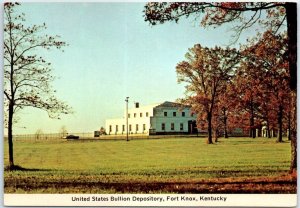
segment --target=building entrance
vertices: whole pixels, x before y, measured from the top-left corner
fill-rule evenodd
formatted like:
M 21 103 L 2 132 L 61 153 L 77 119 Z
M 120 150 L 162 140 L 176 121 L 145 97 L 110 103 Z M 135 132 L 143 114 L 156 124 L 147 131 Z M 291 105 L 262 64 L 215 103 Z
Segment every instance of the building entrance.
M 188 133 L 191 134 L 197 134 L 198 133 L 196 121 L 194 120 L 189 120 L 188 123 Z

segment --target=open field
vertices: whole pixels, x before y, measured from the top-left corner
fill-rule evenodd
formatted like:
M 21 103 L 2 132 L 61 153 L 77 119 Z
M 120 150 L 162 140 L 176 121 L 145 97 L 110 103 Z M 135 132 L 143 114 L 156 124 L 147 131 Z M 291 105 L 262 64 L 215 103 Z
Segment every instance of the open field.
M 241 138 L 220 139 L 219 144 L 207 145 L 203 138 L 194 138 L 172 138 L 125 141 L 82 140 L 74 141 L 58 140 L 36 141 L 15 141 L 14 146 L 15 164 L 22 166 L 26 170 L 8 172 L 4 172 L 5 184 L 5 193 L 296 193 L 296 179 L 288 174 L 290 159 L 290 142 L 276 143 L 274 139 L 255 138 L 257 139 Z M 4 160 L 7 165 L 8 157 L 7 144 L 5 143 Z

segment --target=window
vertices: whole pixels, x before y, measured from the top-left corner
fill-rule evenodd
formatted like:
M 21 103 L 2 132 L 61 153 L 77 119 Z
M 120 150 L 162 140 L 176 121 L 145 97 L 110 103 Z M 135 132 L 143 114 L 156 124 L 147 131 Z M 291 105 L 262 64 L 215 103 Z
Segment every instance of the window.
M 167 117 L 167 112 L 164 112 L 164 116 Z
M 143 131 L 147 130 L 146 129 L 146 124 L 143 124 Z
M 180 123 L 180 131 L 183 131 L 183 123 Z
M 124 133 L 125 129 L 125 125 L 122 125 L 122 130 Z
M 139 129 L 139 127 L 137 123 L 136 126 L 136 133 Z
M 142 113 L 140 113 L 140 117 L 142 117 Z
M 132 127 L 130 123 L 129 127 L 129 131 L 132 131 Z
M 174 123 L 171 123 L 171 130 L 174 130 Z
M 118 125 L 116 125 L 116 132 L 118 132 Z
M 185 112 L 182 112 L 182 117 L 185 117 Z
M 130 114 L 128 114 L 128 118 L 130 118 Z
M 134 118 L 136 118 L 136 113 L 134 113 Z
M 162 123 L 161 128 L 164 132 L 165 130 L 165 123 Z
M 176 117 L 176 112 L 173 112 L 173 117 Z
M 112 132 L 112 126 L 110 124 L 109 128 L 109 132 Z
M 149 115 L 148 111 L 147 113 L 146 111 L 146 117 L 150 116 Z

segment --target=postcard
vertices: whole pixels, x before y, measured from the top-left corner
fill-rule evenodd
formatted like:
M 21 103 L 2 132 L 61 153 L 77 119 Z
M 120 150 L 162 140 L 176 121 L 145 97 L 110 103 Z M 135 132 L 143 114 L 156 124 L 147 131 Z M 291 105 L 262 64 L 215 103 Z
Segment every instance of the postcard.
M 4 137 L 4 206 L 145 206 L 250 207 L 292 207 L 297 205 L 297 49 L 297 2 L 96 2 L 84 2 L 3 2 L 4 21 L 3 30 L 3 81 L 4 101 L 3 105 Z

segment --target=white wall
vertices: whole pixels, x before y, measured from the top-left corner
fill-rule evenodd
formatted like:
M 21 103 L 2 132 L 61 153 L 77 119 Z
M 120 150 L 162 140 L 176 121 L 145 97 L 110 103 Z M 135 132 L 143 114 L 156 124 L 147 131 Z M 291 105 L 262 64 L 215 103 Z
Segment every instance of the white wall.
M 156 132 L 162 132 L 160 133 L 167 132 L 180 132 L 187 133 L 189 129 L 188 125 L 188 121 L 196 119 L 196 115 L 192 116 L 188 107 L 181 110 L 179 108 L 175 107 L 156 107 L 154 111 L 154 117 L 152 120 L 152 122 Z M 165 126 L 165 130 L 162 129 L 162 126 L 163 122 Z M 172 124 L 174 124 L 174 129 L 171 128 Z M 183 129 L 179 128 L 181 127 L 181 123 L 183 125 Z M 177 113 L 174 117 L 173 113 Z M 184 116 L 183 117 L 182 112 L 184 112 Z M 167 115 L 164 114 L 167 113 Z
M 128 129 L 130 134 L 148 134 L 151 127 L 150 121 L 150 117 L 154 116 L 153 115 L 153 107 L 157 105 L 157 104 L 153 105 L 136 108 L 134 108 L 128 109 Z M 124 117 L 121 119 L 110 119 L 106 120 L 106 133 L 109 134 L 126 134 L 126 112 L 124 112 Z M 125 131 L 123 131 L 123 124 L 125 128 Z M 118 126 L 118 131 L 116 131 L 116 126 Z M 110 133 L 110 125 L 112 130 Z M 136 129 L 137 127 L 138 125 L 138 129 Z M 131 126 L 131 131 L 130 129 Z
M 196 119 L 196 116 L 191 116 L 189 108 L 180 109 L 177 107 L 168 107 L 158 106 L 159 104 L 147 106 L 135 108 L 128 109 L 128 128 L 130 134 L 148 134 L 150 129 L 155 129 L 155 132 L 161 133 L 168 132 L 172 133 L 172 132 L 176 133 L 180 132 L 184 133 L 188 132 L 189 128 L 188 125 L 188 121 Z M 124 117 L 117 119 L 110 119 L 106 120 L 106 133 L 114 135 L 117 134 L 126 134 L 126 112 L 124 112 Z M 165 130 L 162 129 L 162 123 L 166 124 L 165 125 Z M 174 123 L 174 128 L 172 131 L 171 126 Z M 174 112 L 176 112 L 176 116 L 172 116 Z M 183 125 L 183 129 L 180 128 L 181 123 Z M 165 117 L 165 111 L 168 114 Z M 182 115 L 182 112 L 184 112 L 185 116 Z M 136 128 L 138 124 L 138 130 Z M 122 129 L 124 125 L 124 130 Z

